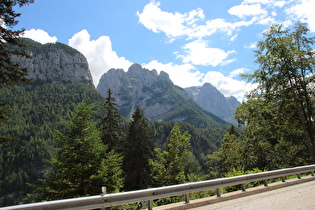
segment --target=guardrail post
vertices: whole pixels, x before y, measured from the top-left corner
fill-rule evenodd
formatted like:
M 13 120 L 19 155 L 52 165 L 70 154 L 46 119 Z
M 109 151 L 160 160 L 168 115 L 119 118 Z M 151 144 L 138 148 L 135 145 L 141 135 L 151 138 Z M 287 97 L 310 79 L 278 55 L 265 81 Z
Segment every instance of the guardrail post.
M 216 191 L 217 197 L 221 197 L 221 192 L 220 188 L 216 188 Z
M 286 180 L 284 176 L 282 178 L 281 176 L 282 182 L 286 182 Z
M 107 190 L 106 186 L 103 186 L 102 189 L 102 194 L 105 195 Z
M 264 186 L 267 187 L 268 185 L 268 184 L 267 180 L 263 180 Z
M 103 186 L 102 189 L 102 195 L 105 195 L 107 190 L 106 186 Z M 101 208 L 101 210 L 105 210 L 107 208 Z
M 153 207 L 152 200 L 149 200 L 148 203 L 148 210 L 153 210 Z
M 185 196 L 185 203 L 189 203 L 190 201 L 189 193 L 186 193 Z
M 314 176 L 314 171 L 311 171 L 311 176 Z
M 301 179 L 301 174 L 297 174 L 298 179 Z
M 245 184 L 241 184 L 241 187 L 243 192 L 246 191 L 246 187 Z

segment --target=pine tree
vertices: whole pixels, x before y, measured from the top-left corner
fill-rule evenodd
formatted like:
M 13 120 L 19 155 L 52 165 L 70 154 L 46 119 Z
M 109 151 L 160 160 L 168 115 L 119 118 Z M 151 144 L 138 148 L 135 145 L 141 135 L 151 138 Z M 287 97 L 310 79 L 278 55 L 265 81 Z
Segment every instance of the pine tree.
M 124 145 L 124 171 L 126 175 L 125 180 L 125 190 L 134 190 L 147 188 L 152 184 L 150 175 L 151 173 L 151 168 L 149 164 L 149 159 L 152 159 L 153 155 L 153 150 L 154 146 L 151 137 L 151 133 L 148 126 L 148 121 L 143 115 L 143 114 L 138 106 L 132 115 L 132 119 L 129 125 L 128 135 L 126 141 Z
M 92 120 L 93 105 L 86 105 L 85 101 L 76 106 L 75 110 L 72 114 L 72 120 L 67 123 L 69 131 L 65 135 L 60 132 L 54 133 L 54 138 L 60 146 L 60 150 L 56 158 L 51 161 L 53 170 L 47 171 L 46 178 L 41 180 L 43 185 L 36 188 L 34 194 L 28 197 L 33 200 L 51 200 L 93 195 L 101 193 L 101 187 L 106 186 L 109 192 L 116 192 L 121 188 L 123 183 L 121 166 L 122 158 L 112 151 L 106 153 L 106 145 L 102 144 L 100 137 L 100 132 L 96 128 L 96 123 Z
M 104 144 L 107 144 L 110 150 L 113 149 L 118 152 L 122 152 L 122 144 L 124 137 L 125 139 L 125 134 L 123 129 L 121 125 L 122 118 L 118 111 L 116 107 L 118 105 L 114 102 L 117 100 L 113 97 L 112 96 L 112 92 L 110 88 L 108 91 L 108 96 L 105 103 L 103 107 L 104 107 L 106 113 L 104 118 L 101 120 L 100 125 L 100 129 L 102 134 L 101 138 Z

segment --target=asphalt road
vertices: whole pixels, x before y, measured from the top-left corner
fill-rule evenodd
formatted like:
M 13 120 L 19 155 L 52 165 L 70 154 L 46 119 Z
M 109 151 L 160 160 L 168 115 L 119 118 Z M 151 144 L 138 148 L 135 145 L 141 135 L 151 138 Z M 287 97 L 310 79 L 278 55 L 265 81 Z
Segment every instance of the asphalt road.
M 315 210 L 315 181 L 311 181 L 305 183 L 299 184 L 278 189 L 257 194 L 226 201 L 212 204 L 205 206 L 194 208 L 196 210 L 209 210 L 213 209 L 220 210 L 294 210 L 298 209 L 309 210 Z

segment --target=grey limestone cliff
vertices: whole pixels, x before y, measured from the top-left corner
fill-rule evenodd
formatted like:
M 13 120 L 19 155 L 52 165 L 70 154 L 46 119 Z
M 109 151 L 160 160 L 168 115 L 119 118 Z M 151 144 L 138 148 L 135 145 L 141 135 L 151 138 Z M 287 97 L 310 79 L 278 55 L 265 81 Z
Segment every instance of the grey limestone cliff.
M 29 45 L 28 50 L 27 50 L 32 57 L 28 58 L 13 57 L 13 61 L 17 63 L 22 67 L 28 68 L 29 77 L 34 78 L 38 80 L 51 81 L 84 81 L 93 86 L 93 82 L 92 78 L 86 58 L 82 54 L 76 50 L 68 46 L 61 43 L 49 43 L 43 45 L 37 42 L 27 39 L 25 39 L 26 44 Z
M 186 88 L 185 89 L 189 96 L 194 100 L 204 109 L 214 114 L 223 119 L 232 119 L 234 114 L 237 107 L 241 105 L 241 104 L 236 98 L 232 96 L 227 98 L 215 88 L 215 87 L 208 83 L 203 84 L 205 85 Z
M 128 72 L 125 72 L 121 69 L 111 69 L 101 77 L 97 89 L 102 95 L 106 97 L 108 89 L 111 89 L 114 97 L 116 98 L 116 102 L 118 106 L 120 112 L 125 116 L 129 118 L 137 105 L 144 111 L 146 117 L 147 117 L 151 120 L 159 120 L 169 111 L 171 107 L 167 104 L 161 105 L 163 98 L 166 99 L 170 96 L 165 94 L 170 83 L 172 87 L 174 85 L 166 73 L 162 72 L 158 75 L 157 71 L 155 70 L 150 71 L 141 67 L 139 64 L 134 64 L 129 67 Z

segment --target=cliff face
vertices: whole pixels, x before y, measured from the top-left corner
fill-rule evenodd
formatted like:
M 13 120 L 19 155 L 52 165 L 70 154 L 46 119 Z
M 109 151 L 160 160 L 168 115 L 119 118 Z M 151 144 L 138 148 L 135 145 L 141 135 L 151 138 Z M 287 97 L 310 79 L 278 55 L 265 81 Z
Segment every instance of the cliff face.
M 241 105 L 241 104 L 236 98 L 232 96 L 227 98 L 215 88 L 215 87 L 208 83 L 206 83 L 202 86 L 185 88 L 186 91 L 191 98 L 195 101 L 204 109 L 214 114 L 223 119 L 229 119 L 233 118 L 233 116 L 237 107 Z
M 17 63 L 22 67 L 28 68 L 29 77 L 34 78 L 38 80 L 51 81 L 84 81 L 93 87 L 93 80 L 89 69 L 87 60 L 81 53 L 74 49 L 66 45 L 59 43 L 52 44 L 52 43 L 45 44 L 43 45 L 34 41 L 28 39 L 24 39 L 25 43 L 29 46 L 28 51 L 32 58 L 27 58 L 13 57 L 13 61 Z
M 112 90 L 112 94 L 116 101 L 119 112 L 125 117 L 130 118 L 136 106 L 139 106 L 144 113 L 145 117 L 152 121 L 175 121 L 194 122 L 195 125 L 200 127 L 208 125 L 214 122 L 217 123 L 224 124 L 224 121 L 203 110 L 192 100 L 190 98 L 184 89 L 174 85 L 166 72 L 161 72 L 159 75 L 156 70 L 150 71 L 141 67 L 139 64 L 133 64 L 126 73 L 121 69 L 111 69 L 102 76 L 97 87 L 98 92 L 105 97 L 107 97 L 108 88 Z
M 101 77 L 97 89 L 105 98 L 106 98 L 108 89 L 112 89 L 113 96 L 116 100 L 120 113 L 124 116 L 130 118 L 136 106 L 139 106 L 143 111 L 146 117 L 152 120 L 160 120 L 171 108 L 167 101 L 164 105 L 160 104 L 170 96 L 166 93 L 169 87 L 174 86 L 167 74 L 162 72 L 158 75 L 156 70 L 150 71 L 141 67 L 139 64 L 133 64 L 126 73 L 121 69 L 111 69 Z

